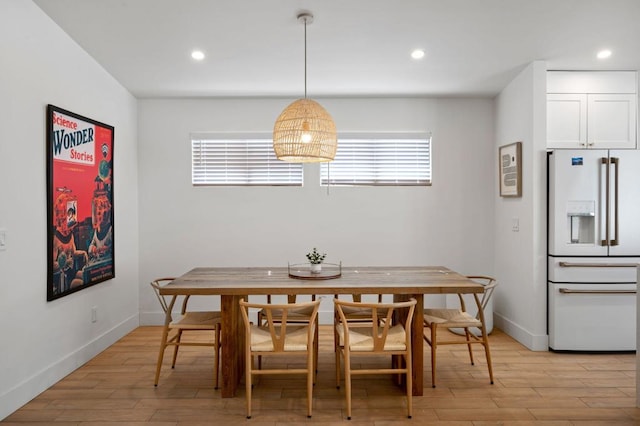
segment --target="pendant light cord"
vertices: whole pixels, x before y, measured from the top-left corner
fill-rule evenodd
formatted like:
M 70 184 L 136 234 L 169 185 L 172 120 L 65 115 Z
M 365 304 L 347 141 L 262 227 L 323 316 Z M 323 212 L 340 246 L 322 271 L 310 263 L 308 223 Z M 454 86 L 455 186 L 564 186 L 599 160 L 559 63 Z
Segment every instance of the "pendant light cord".
M 307 99 L 307 19 L 305 16 L 304 21 L 304 98 Z

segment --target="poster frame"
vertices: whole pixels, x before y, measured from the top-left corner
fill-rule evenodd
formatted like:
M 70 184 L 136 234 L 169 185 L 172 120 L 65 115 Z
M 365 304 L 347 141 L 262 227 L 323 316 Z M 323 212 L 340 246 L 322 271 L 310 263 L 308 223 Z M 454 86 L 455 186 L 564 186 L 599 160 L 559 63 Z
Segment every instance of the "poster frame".
M 499 169 L 499 188 L 501 197 L 522 197 L 522 141 L 510 144 L 499 147 L 498 159 Z
M 108 280 L 115 278 L 114 168 L 114 127 L 48 103 L 46 113 L 47 239 L 47 301 L 52 301 Z

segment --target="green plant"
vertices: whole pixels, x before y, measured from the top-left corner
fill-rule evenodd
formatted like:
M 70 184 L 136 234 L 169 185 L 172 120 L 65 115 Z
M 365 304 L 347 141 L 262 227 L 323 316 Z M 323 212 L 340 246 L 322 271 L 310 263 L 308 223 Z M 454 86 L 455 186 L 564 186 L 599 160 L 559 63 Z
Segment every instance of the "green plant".
M 314 247 L 312 251 L 306 254 L 307 259 L 308 259 L 311 264 L 321 264 L 324 260 L 326 256 L 326 253 L 320 254 L 315 247 Z

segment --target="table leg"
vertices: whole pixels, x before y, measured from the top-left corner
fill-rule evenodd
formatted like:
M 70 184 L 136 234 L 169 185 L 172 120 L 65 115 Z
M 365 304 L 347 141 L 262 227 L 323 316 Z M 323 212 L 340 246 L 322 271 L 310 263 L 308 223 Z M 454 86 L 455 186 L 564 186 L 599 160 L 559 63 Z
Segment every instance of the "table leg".
M 224 398 L 230 398 L 235 396 L 241 378 L 244 370 L 245 337 L 245 332 L 240 311 L 239 303 L 240 299 L 248 300 L 248 296 L 243 296 L 221 295 L 221 340 L 222 344 L 221 351 L 221 373 L 222 381 L 221 396 Z

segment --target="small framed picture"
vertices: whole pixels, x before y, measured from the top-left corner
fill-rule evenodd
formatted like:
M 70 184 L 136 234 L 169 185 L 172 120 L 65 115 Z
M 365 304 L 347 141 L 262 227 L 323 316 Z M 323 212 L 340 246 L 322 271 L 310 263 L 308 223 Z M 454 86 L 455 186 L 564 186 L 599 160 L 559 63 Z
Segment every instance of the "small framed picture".
M 500 196 L 505 197 L 522 197 L 522 142 L 516 142 L 511 144 L 506 145 L 499 147 L 499 178 Z

